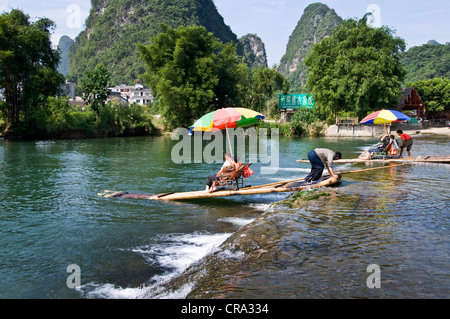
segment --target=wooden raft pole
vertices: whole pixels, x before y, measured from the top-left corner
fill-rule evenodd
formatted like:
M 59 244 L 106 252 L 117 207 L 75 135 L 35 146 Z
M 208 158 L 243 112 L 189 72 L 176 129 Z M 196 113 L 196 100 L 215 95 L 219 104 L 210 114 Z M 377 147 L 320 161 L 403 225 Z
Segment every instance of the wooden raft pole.
M 306 178 L 301 178 L 299 179 L 291 180 L 287 181 L 283 181 L 271 183 L 269 184 L 259 185 L 251 187 L 241 188 L 245 190 L 250 190 L 264 188 L 268 188 L 272 187 L 273 188 L 277 188 L 290 183 L 302 181 Z M 337 173 L 339 174 L 345 174 L 362 172 L 372 170 L 374 170 L 386 168 L 399 166 L 403 166 L 405 164 L 399 164 L 401 165 L 389 166 L 381 167 L 365 169 L 342 172 Z
M 290 183 L 302 181 L 305 179 L 303 178 L 299 179 L 297 179 L 293 180 L 276 182 L 268 184 L 253 186 L 254 187 L 250 187 L 242 188 L 246 190 L 247 190 L 263 188 L 272 187 L 276 188 L 284 185 Z

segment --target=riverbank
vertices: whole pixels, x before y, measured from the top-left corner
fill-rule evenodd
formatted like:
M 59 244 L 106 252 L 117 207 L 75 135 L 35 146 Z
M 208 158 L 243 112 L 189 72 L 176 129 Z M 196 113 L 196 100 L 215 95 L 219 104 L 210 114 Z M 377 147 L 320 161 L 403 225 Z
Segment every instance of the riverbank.
M 450 138 L 450 128 L 448 127 L 432 127 L 430 128 L 414 130 L 404 130 L 405 133 L 410 135 L 425 134 L 436 135 L 449 136 Z
M 325 137 L 372 137 L 376 138 L 381 135 L 385 134 L 385 127 L 378 125 L 332 125 L 326 129 L 324 133 Z M 446 136 L 450 136 L 450 128 L 446 127 L 431 127 L 429 128 L 406 129 L 402 129 L 404 132 L 410 135 L 425 134 L 439 135 Z M 392 132 L 395 133 L 396 129 L 392 129 Z
M 152 113 L 151 108 L 134 103 L 124 108 L 118 101 L 109 102 L 97 111 L 92 110 L 90 106 L 86 106 L 82 107 L 69 104 L 66 99 L 62 98 L 49 98 L 48 103 L 43 106 L 40 112 L 32 113 L 32 116 L 23 119 L 8 127 L 4 121 L 0 118 L 0 135 L 6 139 L 46 140 L 71 139 L 81 139 L 103 137 L 114 137 L 145 136 L 154 135 L 157 130 L 153 122 L 157 122 Z

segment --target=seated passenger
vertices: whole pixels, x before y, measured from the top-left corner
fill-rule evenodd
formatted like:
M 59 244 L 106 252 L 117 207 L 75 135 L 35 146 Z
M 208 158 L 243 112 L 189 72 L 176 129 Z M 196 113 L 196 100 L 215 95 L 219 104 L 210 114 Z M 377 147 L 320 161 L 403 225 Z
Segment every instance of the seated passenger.
M 380 136 L 381 142 L 379 143 L 375 146 L 369 149 L 368 152 L 372 153 L 377 152 L 384 152 L 385 149 L 388 145 L 390 141 L 389 135 L 385 134 L 387 135 L 382 135 Z
M 206 187 L 205 192 L 209 192 L 210 193 L 214 191 L 216 187 L 213 187 L 213 183 L 218 180 L 219 180 L 219 175 L 220 175 L 227 172 L 233 172 L 236 168 L 237 161 L 237 157 L 236 156 L 232 157 L 230 153 L 226 152 L 224 156 L 225 157 L 225 161 L 222 167 L 219 172 L 215 175 L 211 175 L 207 177 L 206 182 Z
M 381 135 L 380 138 L 381 142 L 374 146 L 368 149 L 362 154 L 359 157 L 359 159 L 366 160 L 371 160 L 373 155 L 373 153 L 377 153 L 384 152 L 390 142 L 390 139 L 388 134 L 384 135 Z
M 389 143 L 383 151 L 384 152 L 389 152 L 389 155 L 392 156 L 398 155 L 398 153 L 399 147 L 394 135 L 390 135 L 390 138 Z

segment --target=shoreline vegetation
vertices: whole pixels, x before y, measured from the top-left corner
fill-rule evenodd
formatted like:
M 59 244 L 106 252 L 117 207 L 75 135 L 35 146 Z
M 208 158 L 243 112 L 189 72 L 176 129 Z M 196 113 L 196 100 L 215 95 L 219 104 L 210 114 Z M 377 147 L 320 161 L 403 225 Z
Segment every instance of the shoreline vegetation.
M 18 140 L 46 140 L 99 138 L 145 136 L 152 136 L 171 135 L 172 131 L 166 130 L 160 115 L 151 113 L 150 108 L 136 104 L 125 107 L 121 106 L 114 102 L 108 102 L 97 120 L 94 112 L 87 106 L 82 111 L 81 107 L 68 105 L 60 109 L 60 113 L 46 119 L 42 118 L 37 121 L 33 127 L 25 124 L 18 127 L 12 135 L 5 135 L 1 132 L 6 124 L 0 120 L 0 138 Z M 261 128 L 267 129 L 267 134 L 271 134 L 273 129 L 278 129 L 278 135 L 286 137 L 327 137 L 326 130 L 328 126 L 325 121 L 318 121 L 310 124 L 290 122 L 280 123 L 275 120 L 261 121 L 256 127 L 257 131 Z M 426 128 L 409 128 L 403 129 L 407 134 L 450 136 L 450 127 L 430 127 Z
M 0 134 L 0 136 L 9 139 L 23 139 L 30 140 L 53 139 L 76 139 L 105 137 L 138 136 L 156 135 L 160 131 L 153 123 L 153 116 L 149 108 L 138 104 L 134 104 L 124 107 L 117 101 L 109 102 L 99 110 L 98 114 L 92 110 L 90 106 L 83 107 L 70 105 L 65 98 L 58 98 L 48 98 L 47 103 L 41 107 L 40 112 L 36 112 L 31 120 L 16 124 L 13 132 L 5 135 Z M 5 129 L 6 123 L 2 122 L 0 117 L 0 132 Z
M 223 43 L 203 26 L 181 26 L 176 29 L 160 23 L 160 32 L 152 38 L 150 45 L 137 44 L 141 59 L 146 65 L 142 79 L 150 88 L 155 99 L 150 105 L 122 104 L 117 100 L 108 101 L 111 73 L 101 61 L 93 68 L 85 69 L 83 76 L 75 81 L 75 92 L 86 102 L 84 107 L 71 105 L 67 96 L 61 96 L 61 88 L 65 79 L 57 70 L 61 57 L 59 51 L 51 48 L 50 33 L 56 25 L 46 18 L 34 22 L 22 11 L 14 9 L 9 13 L 0 14 L 0 40 L 8 44 L 0 53 L 0 137 L 22 139 L 62 139 L 157 135 L 169 133 L 179 127 L 187 127 L 203 115 L 216 109 L 233 106 L 247 107 L 264 114 L 267 120 L 258 122 L 257 129 L 264 128 L 281 136 L 326 136 L 326 129 L 342 116 L 361 118 L 376 110 L 390 108 L 398 102 L 407 72 L 400 62 L 399 54 L 405 50 L 405 42 L 388 28 L 373 28 L 367 25 L 368 15 L 359 20 L 349 19 L 333 29 L 332 35 L 312 47 L 312 51 L 305 60 L 307 68 L 307 82 L 301 90 L 314 96 L 315 104 L 314 110 L 299 109 L 292 117 L 291 122 L 279 123 L 280 114 L 277 95 L 297 92 L 286 78 L 275 68 L 264 67 L 251 69 L 239 55 L 237 45 L 232 43 Z M 417 86 L 429 112 L 447 114 L 450 103 L 449 91 L 450 79 L 436 79 L 408 84 Z M 364 37 L 367 41 L 361 42 L 359 37 Z M 27 36 L 16 36 L 23 33 Z

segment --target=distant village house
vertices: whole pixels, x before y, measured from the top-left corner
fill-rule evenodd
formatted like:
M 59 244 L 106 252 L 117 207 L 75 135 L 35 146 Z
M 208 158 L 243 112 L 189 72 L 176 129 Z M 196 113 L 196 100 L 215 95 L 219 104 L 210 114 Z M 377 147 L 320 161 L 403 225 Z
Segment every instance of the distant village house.
M 410 117 L 414 117 L 416 119 L 425 118 L 426 108 L 417 90 L 413 87 L 407 87 L 402 89 L 402 97 L 398 104 L 396 108 L 397 110 L 406 114 L 410 115 Z
M 128 86 L 124 84 L 117 86 L 109 88 L 111 93 L 109 99 L 120 98 L 130 104 L 135 103 L 142 105 L 147 105 L 153 103 L 154 98 L 151 93 L 151 89 L 143 87 L 140 83 L 136 83 L 136 84 L 132 86 Z
M 136 84 L 132 86 L 128 86 L 123 84 L 113 87 L 108 88 L 110 92 L 107 101 L 118 100 L 122 104 L 126 105 L 130 104 L 135 103 L 142 105 L 149 105 L 153 102 L 154 98 L 151 93 L 151 89 L 145 88 L 140 83 L 136 83 Z M 85 101 L 80 97 L 76 96 L 75 91 L 75 84 L 70 82 L 66 82 L 61 88 L 61 95 L 70 97 L 68 101 L 71 105 L 77 105 L 82 107 L 85 105 Z

